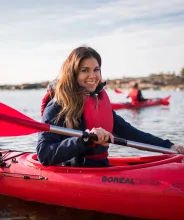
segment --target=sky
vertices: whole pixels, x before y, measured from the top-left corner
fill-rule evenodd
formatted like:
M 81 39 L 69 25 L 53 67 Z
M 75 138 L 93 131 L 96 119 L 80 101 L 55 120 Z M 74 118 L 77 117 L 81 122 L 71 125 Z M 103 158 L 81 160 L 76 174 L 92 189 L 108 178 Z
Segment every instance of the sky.
M 52 80 L 58 76 L 62 64 L 73 49 L 79 46 L 84 45 L 90 46 L 99 52 L 102 58 L 102 73 L 103 79 L 118 79 L 124 77 L 133 77 L 148 76 L 153 73 L 166 72 L 170 72 L 174 71 L 178 74 L 184 65 L 184 0 L 66 0 L 0 0 L 0 84 L 12 84 L 31 83 Z

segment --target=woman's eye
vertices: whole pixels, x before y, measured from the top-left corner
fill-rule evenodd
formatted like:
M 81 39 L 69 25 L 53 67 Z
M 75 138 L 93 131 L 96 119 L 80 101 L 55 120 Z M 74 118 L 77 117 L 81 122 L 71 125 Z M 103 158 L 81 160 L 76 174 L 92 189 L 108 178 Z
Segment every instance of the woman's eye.
M 87 69 L 82 69 L 81 72 L 88 73 L 91 71 L 98 72 L 101 70 L 98 68 L 97 68 L 93 70 Z
M 87 69 L 83 69 L 82 72 L 86 72 L 86 73 L 90 71 Z

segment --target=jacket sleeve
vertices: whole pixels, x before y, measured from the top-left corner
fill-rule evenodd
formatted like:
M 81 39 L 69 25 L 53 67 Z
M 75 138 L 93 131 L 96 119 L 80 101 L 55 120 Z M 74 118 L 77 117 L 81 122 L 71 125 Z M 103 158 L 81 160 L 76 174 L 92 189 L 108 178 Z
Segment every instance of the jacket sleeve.
M 38 158 L 42 165 L 48 166 L 49 165 L 54 165 L 62 163 L 67 161 L 74 157 L 75 157 L 85 152 L 88 148 L 88 143 L 84 142 L 83 139 L 75 137 L 69 137 L 64 135 L 52 133 L 50 132 L 41 132 L 38 134 L 38 138 L 36 150 L 37 152 Z M 59 111 L 60 107 L 58 106 L 51 100 L 46 107 L 44 111 L 44 113 L 42 117 L 42 122 L 50 124 L 54 124 L 54 121 Z M 63 121 L 65 120 L 61 120 L 59 123 L 60 126 L 63 126 Z
M 141 90 L 138 90 L 138 101 L 145 101 L 148 100 L 144 98 L 142 94 Z
M 169 148 L 173 145 L 175 145 L 169 140 L 163 140 L 163 139 L 137 129 L 127 122 L 113 111 L 114 123 L 113 132 L 115 136 L 129 140 L 142 143 L 154 145 L 162 147 Z

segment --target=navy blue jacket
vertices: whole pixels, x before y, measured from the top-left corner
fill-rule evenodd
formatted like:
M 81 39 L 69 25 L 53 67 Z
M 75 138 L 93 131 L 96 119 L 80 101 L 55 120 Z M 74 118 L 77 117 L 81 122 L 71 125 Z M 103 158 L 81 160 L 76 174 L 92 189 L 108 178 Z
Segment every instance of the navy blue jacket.
M 91 167 L 100 166 L 108 166 L 108 158 L 104 161 L 91 161 L 91 159 L 84 159 L 84 155 L 86 155 L 89 150 L 89 143 L 84 141 L 82 138 L 74 137 L 69 137 L 64 135 L 47 132 L 40 132 L 38 136 L 37 149 L 38 158 L 42 165 L 48 166 L 51 165 L 57 165 L 65 162 L 65 165 L 69 164 L 75 166 L 93 166 Z M 122 138 L 133 141 L 160 146 L 162 147 L 169 148 L 174 144 L 168 140 L 164 140 L 148 133 L 143 132 L 135 128 L 128 123 L 121 117 L 113 111 L 114 124 L 113 127 L 113 135 Z M 52 99 L 47 105 L 43 113 L 42 122 L 51 124 L 55 125 L 54 121 L 55 121 L 57 115 L 61 107 Z M 82 114 L 81 121 L 80 125 L 78 130 L 84 130 L 86 129 L 84 116 Z M 64 121 L 63 117 L 57 125 L 65 127 Z

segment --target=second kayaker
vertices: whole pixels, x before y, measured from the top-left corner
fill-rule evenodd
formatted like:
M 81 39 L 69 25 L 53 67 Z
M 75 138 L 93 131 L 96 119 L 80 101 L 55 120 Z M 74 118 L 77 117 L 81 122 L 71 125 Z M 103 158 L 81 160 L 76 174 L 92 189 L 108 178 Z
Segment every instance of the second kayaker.
M 104 167 L 109 166 L 108 155 L 109 138 L 113 144 L 114 139 L 113 135 L 130 140 L 177 150 L 184 155 L 184 149 L 182 146 L 174 145 L 171 141 L 163 139 L 137 129 L 131 125 L 113 111 L 109 98 L 104 89 L 105 83 L 102 82 L 101 67 L 101 57 L 95 50 L 89 47 L 78 47 L 72 51 L 62 66 L 61 73 L 56 82 L 56 86 L 54 89 L 54 95 L 48 103 L 44 98 L 42 122 L 69 128 L 84 130 L 88 129 L 88 132 L 96 134 L 98 138 L 98 141 L 94 141 L 75 137 L 69 137 L 65 135 L 47 132 L 40 132 L 38 137 L 37 148 L 36 148 L 39 161 L 45 166 L 54 165 L 61 165 L 93 167 Z
M 131 90 L 130 91 L 127 97 L 128 98 L 132 99 L 131 100 L 131 103 L 133 104 L 137 104 L 135 103 L 145 101 L 148 100 L 144 98 L 140 89 L 139 90 L 139 86 L 138 83 L 134 83 Z

